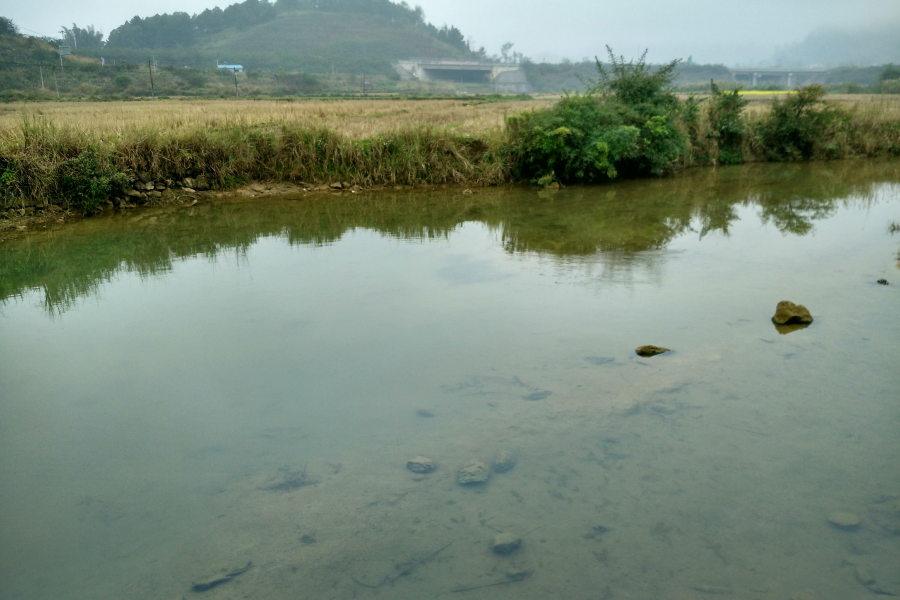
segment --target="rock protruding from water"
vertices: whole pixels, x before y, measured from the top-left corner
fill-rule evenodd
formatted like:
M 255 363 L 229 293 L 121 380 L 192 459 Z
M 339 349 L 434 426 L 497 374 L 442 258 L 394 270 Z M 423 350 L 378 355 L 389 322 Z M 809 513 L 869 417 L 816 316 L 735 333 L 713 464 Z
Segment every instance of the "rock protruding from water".
M 669 352 L 670 349 L 653 345 L 644 345 L 639 347 L 635 349 L 636 354 L 642 357 L 650 357 L 664 353 Z
M 494 553 L 502 555 L 509 555 L 521 546 L 522 541 L 521 537 L 508 532 L 504 532 L 496 535 L 493 540 L 491 548 Z
M 808 310 L 805 306 L 796 304 L 786 300 L 778 303 L 775 314 L 772 318 L 773 323 L 777 325 L 804 324 L 809 324 L 813 322 L 813 318 Z
M 503 450 L 495 458 L 492 464 L 493 472 L 500 473 L 504 473 L 510 471 L 516 464 L 515 458 L 509 451 Z
M 436 470 L 436 464 L 433 460 L 420 456 L 408 461 L 406 465 L 407 469 L 415 473 L 421 474 L 425 474 L 433 472 Z
M 835 527 L 845 530 L 852 530 L 857 528 L 860 524 L 860 518 L 855 514 L 847 512 L 841 512 L 839 511 L 830 513 L 827 520 Z
M 458 472 L 457 481 L 463 485 L 476 485 L 485 483 L 490 476 L 490 472 L 484 462 L 478 461 L 473 461 L 462 467 Z

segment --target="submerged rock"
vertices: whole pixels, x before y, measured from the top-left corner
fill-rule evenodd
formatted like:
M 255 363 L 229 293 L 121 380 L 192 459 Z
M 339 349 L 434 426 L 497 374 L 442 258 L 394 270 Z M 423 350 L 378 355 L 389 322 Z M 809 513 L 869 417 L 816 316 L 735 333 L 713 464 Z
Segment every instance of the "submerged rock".
M 869 513 L 872 521 L 885 532 L 894 535 L 900 535 L 900 494 L 887 494 L 877 497 Z
M 516 464 L 515 458 L 509 451 L 501 451 L 495 458 L 492 464 L 493 472 L 500 473 L 504 473 L 511 470 Z
M 508 532 L 504 532 L 496 535 L 493 540 L 491 548 L 494 553 L 502 555 L 508 555 L 520 547 L 522 540 L 519 536 Z
M 470 485 L 481 484 L 487 481 L 490 475 L 490 472 L 485 464 L 480 461 L 473 461 L 462 467 L 458 472 L 457 481 L 463 485 Z
M 795 304 L 786 300 L 778 303 L 775 313 L 772 318 L 773 323 L 777 325 L 802 324 L 809 324 L 813 322 L 813 318 L 808 310 L 805 306 Z
M 436 470 L 436 465 L 434 461 L 425 457 L 419 456 L 407 462 L 406 468 L 412 472 L 421 474 L 430 473 Z
M 526 578 L 531 575 L 531 570 L 514 568 L 506 571 L 505 575 L 509 579 L 514 581 L 518 581 Z
M 857 528 L 860 523 L 860 518 L 855 514 L 847 512 L 831 512 L 828 517 L 828 521 L 834 526 L 840 529 L 847 530 L 851 530 Z
M 855 576 L 858 582 L 864 586 L 874 585 L 876 582 L 875 578 L 871 576 L 867 570 L 863 567 L 859 565 L 855 565 Z
M 635 349 L 636 354 L 643 357 L 650 357 L 670 351 L 670 349 L 653 345 L 645 345 L 639 347 Z

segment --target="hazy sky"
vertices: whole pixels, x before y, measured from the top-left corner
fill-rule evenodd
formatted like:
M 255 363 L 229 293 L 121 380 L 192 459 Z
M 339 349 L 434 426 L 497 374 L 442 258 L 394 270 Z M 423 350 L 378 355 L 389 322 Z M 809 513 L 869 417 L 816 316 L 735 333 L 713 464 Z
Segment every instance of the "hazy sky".
M 515 49 L 534 59 L 558 60 L 565 57 L 575 60 L 604 53 L 605 43 L 614 47 L 615 52 L 629 56 L 649 47 L 649 59 L 654 62 L 692 56 L 695 62 L 750 63 L 769 58 L 777 46 L 801 40 L 808 32 L 821 27 L 863 28 L 893 21 L 900 27 L 900 0 L 631 0 L 618 2 L 589 0 L 408 0 L 411 5 L 420 4 L 425 10 L 427 20 L 439 26 L 445 23 L 457 25 L 476 47 L 485 46 L 489 53 L 497 53 L 502 42 L 513 41 Z M 107 33 L 131 17 L 178 11 L 193 13 L 218 5 L 226 6 L 235 0 L 39 0 L 0 0 L 0 15 L 12 18 L 25 32 L 56 36 L 61 25 L 75 23 L 82 27 L 91 24 Z

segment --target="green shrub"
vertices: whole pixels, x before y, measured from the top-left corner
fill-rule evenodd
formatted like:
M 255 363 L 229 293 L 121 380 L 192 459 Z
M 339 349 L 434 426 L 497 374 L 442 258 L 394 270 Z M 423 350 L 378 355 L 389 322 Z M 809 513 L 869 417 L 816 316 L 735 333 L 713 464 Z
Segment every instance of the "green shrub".
M 565 97 L 551 109 L 520 114 L 509 118 L 508 125 L 512 141 L 511 150 L 520 175 L 537 183 L 546 184 L 555 181 L 592 181 L 604 178 L 614 178 L 617 174 L 615 163 L 637 156 L 640 131 L 634 127 L 625 126 L 618 114 L 593 95 L 576 95 Z
M 117 89 L 122 90 L 126 89 L 133 81 L 131 77 L 125 74 L 120 74 L 113 79 L 113 83 Z
M 796 93 L 789 96 L 784 101 L 774 100 L 768 118 L 761 124 L 760 137 L 767 160 L 787 161 L 813 158 L 828 129 L 838 121 L 843 115 L 842 111 L 823 102 L 824 91 L 821 85 L 811 85 L 799 89 Z
M 606 66 L 597 61 L 596 66 L 599 77 L 586 94 L 565 97 L 553 107 L 510 117 L 508 121 L 512 162 L 519 175 L 537 183 L 583 181 L 594 181 L 624 175 L 660 175 L 671 169 L 674 163 L 686 150 L 687 138 L 678 127 L 680 106 L 673 90 L 675 61 L 655 70 L 646 65 L 644 55 L 637 61 L 626 62 L 623 57 L 616 57 L 609 48 L 610 65 Z
M 708 116 L 710 131 L 710 136 L 715 142 L 719 152 L 718 162 L 725 164 L 738 164 L 744 161 L 742 149 L 745 132 L 745 126 L 743 111 L 748 101 L 739 95 L 739 87 L 730 92 L 721 90 L 712 80 L 710 86 L 711 91 L 710 102 L 708 106 Z
M 11 200 L 20 196 L 20 188 L 18 178 L 14 170 L 8 167 L 6 167 L 0 176 L 0 206 L 3 206 Z
M 196 71 L 191 71 L 183 76 L 184 81 L 192 88 L 196 88 L 203 87 L 206 83 L 206 78 L 204 74 L 200 72 Z
M 85 213 L 90 213 L 114 192 L 120 189 L 129 181 L 118 167 L 111 164 L 106 158 L 99 155 L 94 150 L 85 150 L 76 157 L 65 160 L 57 169 L 57 186 L 60 197 L 64 198 L 74 205 L 82 208 Z

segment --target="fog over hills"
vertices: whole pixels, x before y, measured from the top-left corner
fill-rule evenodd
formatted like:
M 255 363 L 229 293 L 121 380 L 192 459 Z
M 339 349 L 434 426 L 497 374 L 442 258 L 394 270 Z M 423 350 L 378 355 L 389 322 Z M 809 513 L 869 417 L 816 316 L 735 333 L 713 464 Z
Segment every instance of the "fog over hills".
M 606 45 L 629 57 L 648 49 L 651 63 L 691 57 L 695 63 L 719 63 L 731 65 L 820 65 L 867 64 L 900 61 L 900 0 L 741 0 L 633 0 L 627 3 L 602 3 L 589 0 L 570 0 L 554 3 L 537 0 L 417 0 L 421 7 L 406 7 L 423 17 L 422 22 L 457 27 L 472 50 L 485 47 L 488 55 L 497 54 L 504 43 L 512 42 L 516 51 L 536 61 L 578 60 L 604 55 Z M 155 0 L 151 2 L 89 0 L 77 4 L 64 0 L 33 0 L 6 3 L 0 13 L 13 19 L 27 35 L 58 36 L 61 26 L 76 23 L 83 27 L 90 24 L 108 34 L 138 16 L 145 18 L 160 14 L 184 13 L 195 16 L 215 7 L 226 8 L 223 0 Z M 367 11 L 380 0 L 322 0 L 313 6 L 333 5 L 346 12 Z M 291 0 L 279 0 L 276 4 L 289 5 Z
M 781 47 L 764 63 L 782 66 L 825 66 L 832 67 L 849 65 L 864 66 L 892 63 L 900 63 L 900 21 L 884 23 L 878 26 L 850 30 L 837 28 L 825 28 L 812 32 L 801 41 Z

